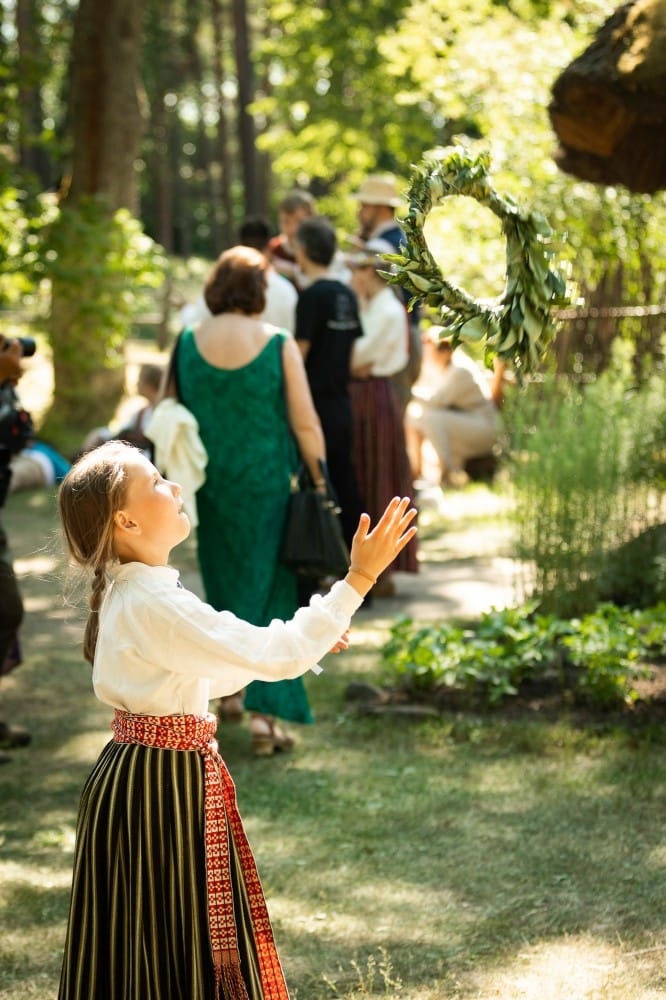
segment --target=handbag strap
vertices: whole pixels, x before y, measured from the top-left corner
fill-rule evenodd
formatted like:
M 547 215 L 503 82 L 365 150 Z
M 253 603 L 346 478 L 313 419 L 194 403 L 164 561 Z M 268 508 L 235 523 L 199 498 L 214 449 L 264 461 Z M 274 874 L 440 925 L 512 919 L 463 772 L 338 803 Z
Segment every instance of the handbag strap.
M 325 460 L 319 458 L 318 462 L 321 474 L 321 477 L 324 481 L 326 485 L 326 491 L 329 498 L 339 505 L 339 501 L 331 480 L 327 464 Z
M 182 336 L 184 331 L 178 333 L 174 342 L 165 375 L 161 394 L 161 398 L 173 398 L 180 402 L 181 398 L 177 363 L 179 350 Z
M 316 491 L 315 483 L 305 462 L 301 462 L 296 471 L 290 476 L 291 493 L 307 490 Z M 339 502 L 329 474 L 327 463 L 323 460 L 319 458 L 318 462 L 322 479 L 324 480 L 326 488 L 326 495 L 335 505 L 339 506 Z

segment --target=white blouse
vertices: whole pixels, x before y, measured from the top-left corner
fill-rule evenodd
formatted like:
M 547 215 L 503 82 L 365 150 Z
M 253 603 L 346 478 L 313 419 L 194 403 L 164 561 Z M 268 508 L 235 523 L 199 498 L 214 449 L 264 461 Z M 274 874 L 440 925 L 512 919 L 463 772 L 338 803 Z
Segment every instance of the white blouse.
M 361 337 L 354 341 L 352 359 L 353 368 L 362 367 L 368 364 L 372 365 L 371 374 L 376 377 L 385 377 L 393 375 L 403 370 L 407 364 L 409 355 L 409 337 L 408 316 L 405 308 L 390 286 L 385 286 L 366 303 L 361 303 L 359 312 L 363 333 Z
M 115 568 L 100 610 L 100 626 L 93 668 L 93 688 L 102 703 L 140 715 L 206 714 L 210 699 L 233 694 L 253 680 L 269 681 L 296 677 L 311 669 L 318 673 L 317 660 L 327 653 L 349 626 L 351 616 L 363 601 L 357 591 L 344 581 L 337 582 L 325 596 L 314 595 L 309 607 L 299 609 L 290 621 L 273 620 L 267 627 L 253 626 L 227 611 L 219 612 L 179 585 L 176 568 L 132 562 Z

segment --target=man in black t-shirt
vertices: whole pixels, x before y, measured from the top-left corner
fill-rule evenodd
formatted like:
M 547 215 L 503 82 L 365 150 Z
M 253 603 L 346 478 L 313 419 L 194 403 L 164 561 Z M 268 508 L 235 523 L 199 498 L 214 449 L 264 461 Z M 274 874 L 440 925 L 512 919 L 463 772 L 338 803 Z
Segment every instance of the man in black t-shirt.
M 297 229 L 295 244 L 297 262 L 310 282 L 301 293 L 296 308 L 295 337 L 303 356 L 314 403 L 321 422 L 326 444 L 329 475 L 342 510 L 341 521 L 346 541 L 349 547 L 363 506 L 353 466 L 352 451 L 352 414 L 348 391 L 352 344 L 362 333 L 355 295 L 349 287 L 331 277 L 328 269 L 334 257 L 337 243 L 334 229 L 328 220 L 318 216 L 302 221 Z

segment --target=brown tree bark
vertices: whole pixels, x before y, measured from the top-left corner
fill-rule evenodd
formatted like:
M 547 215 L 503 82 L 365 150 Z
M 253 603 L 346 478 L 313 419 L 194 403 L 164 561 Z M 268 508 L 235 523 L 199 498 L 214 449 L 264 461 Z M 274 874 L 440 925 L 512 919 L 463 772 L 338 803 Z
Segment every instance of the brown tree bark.
M 564 70 L 553 86 L 553 99 L 549 109 L 552 124 L 560 143 L 555 158 L 561 169 L 585 180 L 607 185 L 622 184 L 634 192 L 651 193 L 666 188 L 666 0 L 634 0 L 619 8 L 601 28 L 592 44 Z
M 81 0 L 76 16 L 72 45 L 69 119 L 72 139 L 71 182 L 63 199 L 61 215 L 51 235 L 58 248 L 53 266 L 50 337 L 53 353 L 54 397 L 42 432 L 69 453 L 91 428 L 109 422 L 124 391 L 124 343 L 132 321 L 123 294 L 125 281 L 118 258 L 117 224 L 112 216 L 122 207 L 137 215 L 138 190 L 135 162 L 139 149 L 142 126 L 138 93 L 144 0 Z
M 155 235 L 158 243 L 170 254 L 174 252 L 173 153 L 170 141 L 172 109 L 167 108 L 165 99 L 173 76 L 170 65 L 171 53 L 174 46 L 171 29 L 174 20 L 172 0 L 152 0 L 150 7 L 151 24 L 149 29 L 155 40 L 151 67 L 153 76 L 152 103 L 149 117 L 152 136 L 151 174 L 155 179 L 154 197 L 155 207 Z
M 232 164 L 229 146 L 229 131 L 223 94 L 224 72 L 224 49 L 225 31 L 224 10 L 221 0 L 211 0 L 211 13 L 214 42 L 213 51 L 214 77 L 216 86 L 218 119 L 217 126 L 217 154 L 219 162 L 219 174 L 221 204 L 216 208 L 220 222 L 222 245 L 227 248 L 235 242 L 234 235 L 235 230 L 233 214 L 232 178 Z
M 142 118 L 139 102 L 139 63 L 142 35 L 141 31 L 144 0 L 81 0 L 76 17 L 71 59 L 71 114 L 73 146 L 70 197 L 75 201 L 79 196 L 103 194 L 113 209 L 124 207 L 137 214 L 137 183 L 135 167 L 142 131 Z
M 234 42 L 238 88 L 238 127 L 244 190 L 244 209 L 246 215 L 262 212 L 259 194 L 254 120 L 248 109 L 255 97 L 254 74 L 251 57 L 250 39 L 247 4 L 245 0 L 232 0 L 232 6 L 234 29 Z
M 43 57 L 38 34 L 39 14 L 36 0 L 17 0 L 15 10 L 18 61 L 17 72 L 19 127 L 19 153 L 21 166 L 37 176 L 43 189 L 51 183 L 49 155 L 39 139 L 43 131 L 43 116 L 40 83 L 43 72 Z

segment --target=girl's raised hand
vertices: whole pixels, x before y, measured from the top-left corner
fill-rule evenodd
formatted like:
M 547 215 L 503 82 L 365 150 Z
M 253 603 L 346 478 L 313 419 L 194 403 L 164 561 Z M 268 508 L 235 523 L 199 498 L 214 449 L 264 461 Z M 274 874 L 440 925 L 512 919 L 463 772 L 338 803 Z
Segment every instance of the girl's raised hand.
M 379 576 L 394 560 L 398 554 L 416 534 L 417 528 L 411 523 L 415 517 L 417 512 L 407 497 L 394 497 L 372 530 L 369 515 L 362 514 L 352 542 L 350 569 L 346 579 L 359 593 L 365 595 Z

